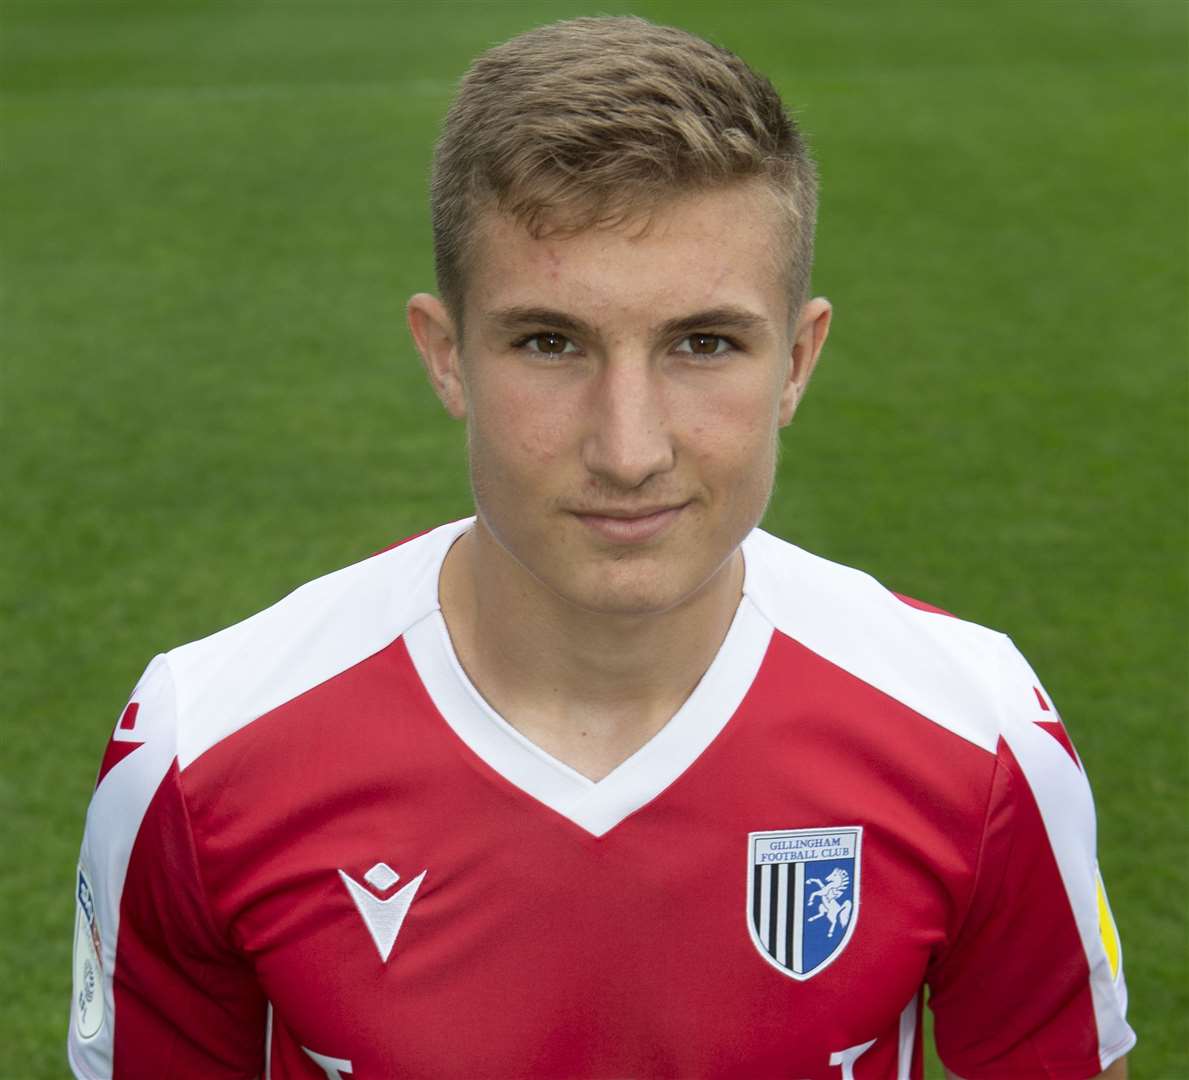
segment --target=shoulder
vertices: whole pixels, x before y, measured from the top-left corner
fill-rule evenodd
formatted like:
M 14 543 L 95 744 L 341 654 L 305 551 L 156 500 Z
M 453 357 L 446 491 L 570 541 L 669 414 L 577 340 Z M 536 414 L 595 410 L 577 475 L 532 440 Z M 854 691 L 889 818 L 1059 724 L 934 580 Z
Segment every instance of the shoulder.
M 776 629 L 830 662 L 956 735 L 993 753 L 1013 729 L 1054 717 L 1047 696 L 1032 669 L 1005 634 L 897 594 L 863 571 L 830 561 L 757 529 L 743 542 L 748 575 L 744 590 Z
M 439 567 L 452 542 L 470 523 L 463 519 L 423 533 L 362 561 L 306 583 L 269 608 L 210 636 L 175 648 L 156 661 L 149 671 L 161 671 L 153 682 L 163 685 L 167 677 L 172 694 L 177 760 L 182 769 L 219 741 L 271 710 L 330 680 L 389 645 L 437 607 L 437 582 Z

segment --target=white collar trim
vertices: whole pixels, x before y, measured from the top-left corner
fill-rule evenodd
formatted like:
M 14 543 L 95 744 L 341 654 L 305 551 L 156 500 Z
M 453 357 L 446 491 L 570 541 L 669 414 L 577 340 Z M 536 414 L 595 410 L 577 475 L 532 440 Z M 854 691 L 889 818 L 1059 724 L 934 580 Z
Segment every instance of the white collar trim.
M 594 836 L 600 837 L 672 785 L 719 735 L 748 692 L 768 648 L 773 628 L 745 592 L 717 655 L 683 706 L 657 734 L 604 778 L 595 783 L 535 745 L 494 711 L 473 685 L 457 660 L 441 610 L 434 609 L 407 631 L 403 638 L 419 677 L 442 717 L 467 747 L 505 780 Z

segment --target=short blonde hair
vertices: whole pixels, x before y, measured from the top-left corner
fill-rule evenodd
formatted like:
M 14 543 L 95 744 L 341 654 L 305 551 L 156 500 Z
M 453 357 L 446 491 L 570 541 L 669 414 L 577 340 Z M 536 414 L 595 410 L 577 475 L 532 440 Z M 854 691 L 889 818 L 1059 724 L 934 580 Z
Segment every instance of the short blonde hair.
M 817 171 L 804 142 L 771 83 L 730 52 L 687 32 L 629 16 L 572 19 L 532 30 L 480 54 L 464 76 L 436 147 L 430 187 L 437 286 L 461 330 L 468 250 L 481 211 L 490 207 L 512 216 L 537 236 L 572 234 L 591 227 L 612 226 L 646 213 L 679 194 L 700 192 L 748 179 L 763 178 L 776 196 L 787 225 L 787 268 L 794 315 L 808 298 L 817 204 Z

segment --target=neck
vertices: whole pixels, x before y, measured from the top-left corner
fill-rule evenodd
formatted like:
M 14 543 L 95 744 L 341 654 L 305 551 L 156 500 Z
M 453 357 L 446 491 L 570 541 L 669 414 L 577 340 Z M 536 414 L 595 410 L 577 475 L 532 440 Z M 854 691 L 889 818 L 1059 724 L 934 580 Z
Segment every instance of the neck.
M 669 611 L 639 615 L 610 614 L 579 609 L 545 587 L 515 561 L 479 523 L 456 542 L 443 565 L 440 586 L 441 607 L 459 661 L 480 693 L 501 716 L 542 749 L 592 779 L 600 779 L 651 738 L 681 706 L 712 662 L 734 617 L 742 591 L 743 561 L 738 550 L 700 590 Z

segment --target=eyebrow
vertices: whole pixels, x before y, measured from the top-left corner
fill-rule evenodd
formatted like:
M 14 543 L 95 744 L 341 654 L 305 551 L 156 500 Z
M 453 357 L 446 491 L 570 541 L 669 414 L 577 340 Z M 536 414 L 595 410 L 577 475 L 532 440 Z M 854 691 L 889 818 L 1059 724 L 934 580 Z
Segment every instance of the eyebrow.
M 768 320 L 746 309 L 732 306 L 720 306 L 666 321 L 654 330 L 655 337 L 663 339 L 709 329 L 756 333 L 766 331 Z M 492 312 L 487 318 L 497 329 L 512 332 L 529 327 L 545 326 L 561 331 L 587 337 L 597 336 L 595 329 L 585 322 L 558 310 L 534 307 L 511 307 Z
M 745 309 L 724 305 L 665 322 L 659 329 L 658 336 L 667 338 L 711 328 L 718 330 L 730 330 L 740 332 L 763 332 L 767 326 L 767 320 L 760 316 Z
M 486 318 L 499 330 L 514 331 L 530 327 L 546 326 L 584 336 L 591 336 L 594 329 L 584 322 L 557 310 L 533 307 L 511 307 L 493 312 Z

